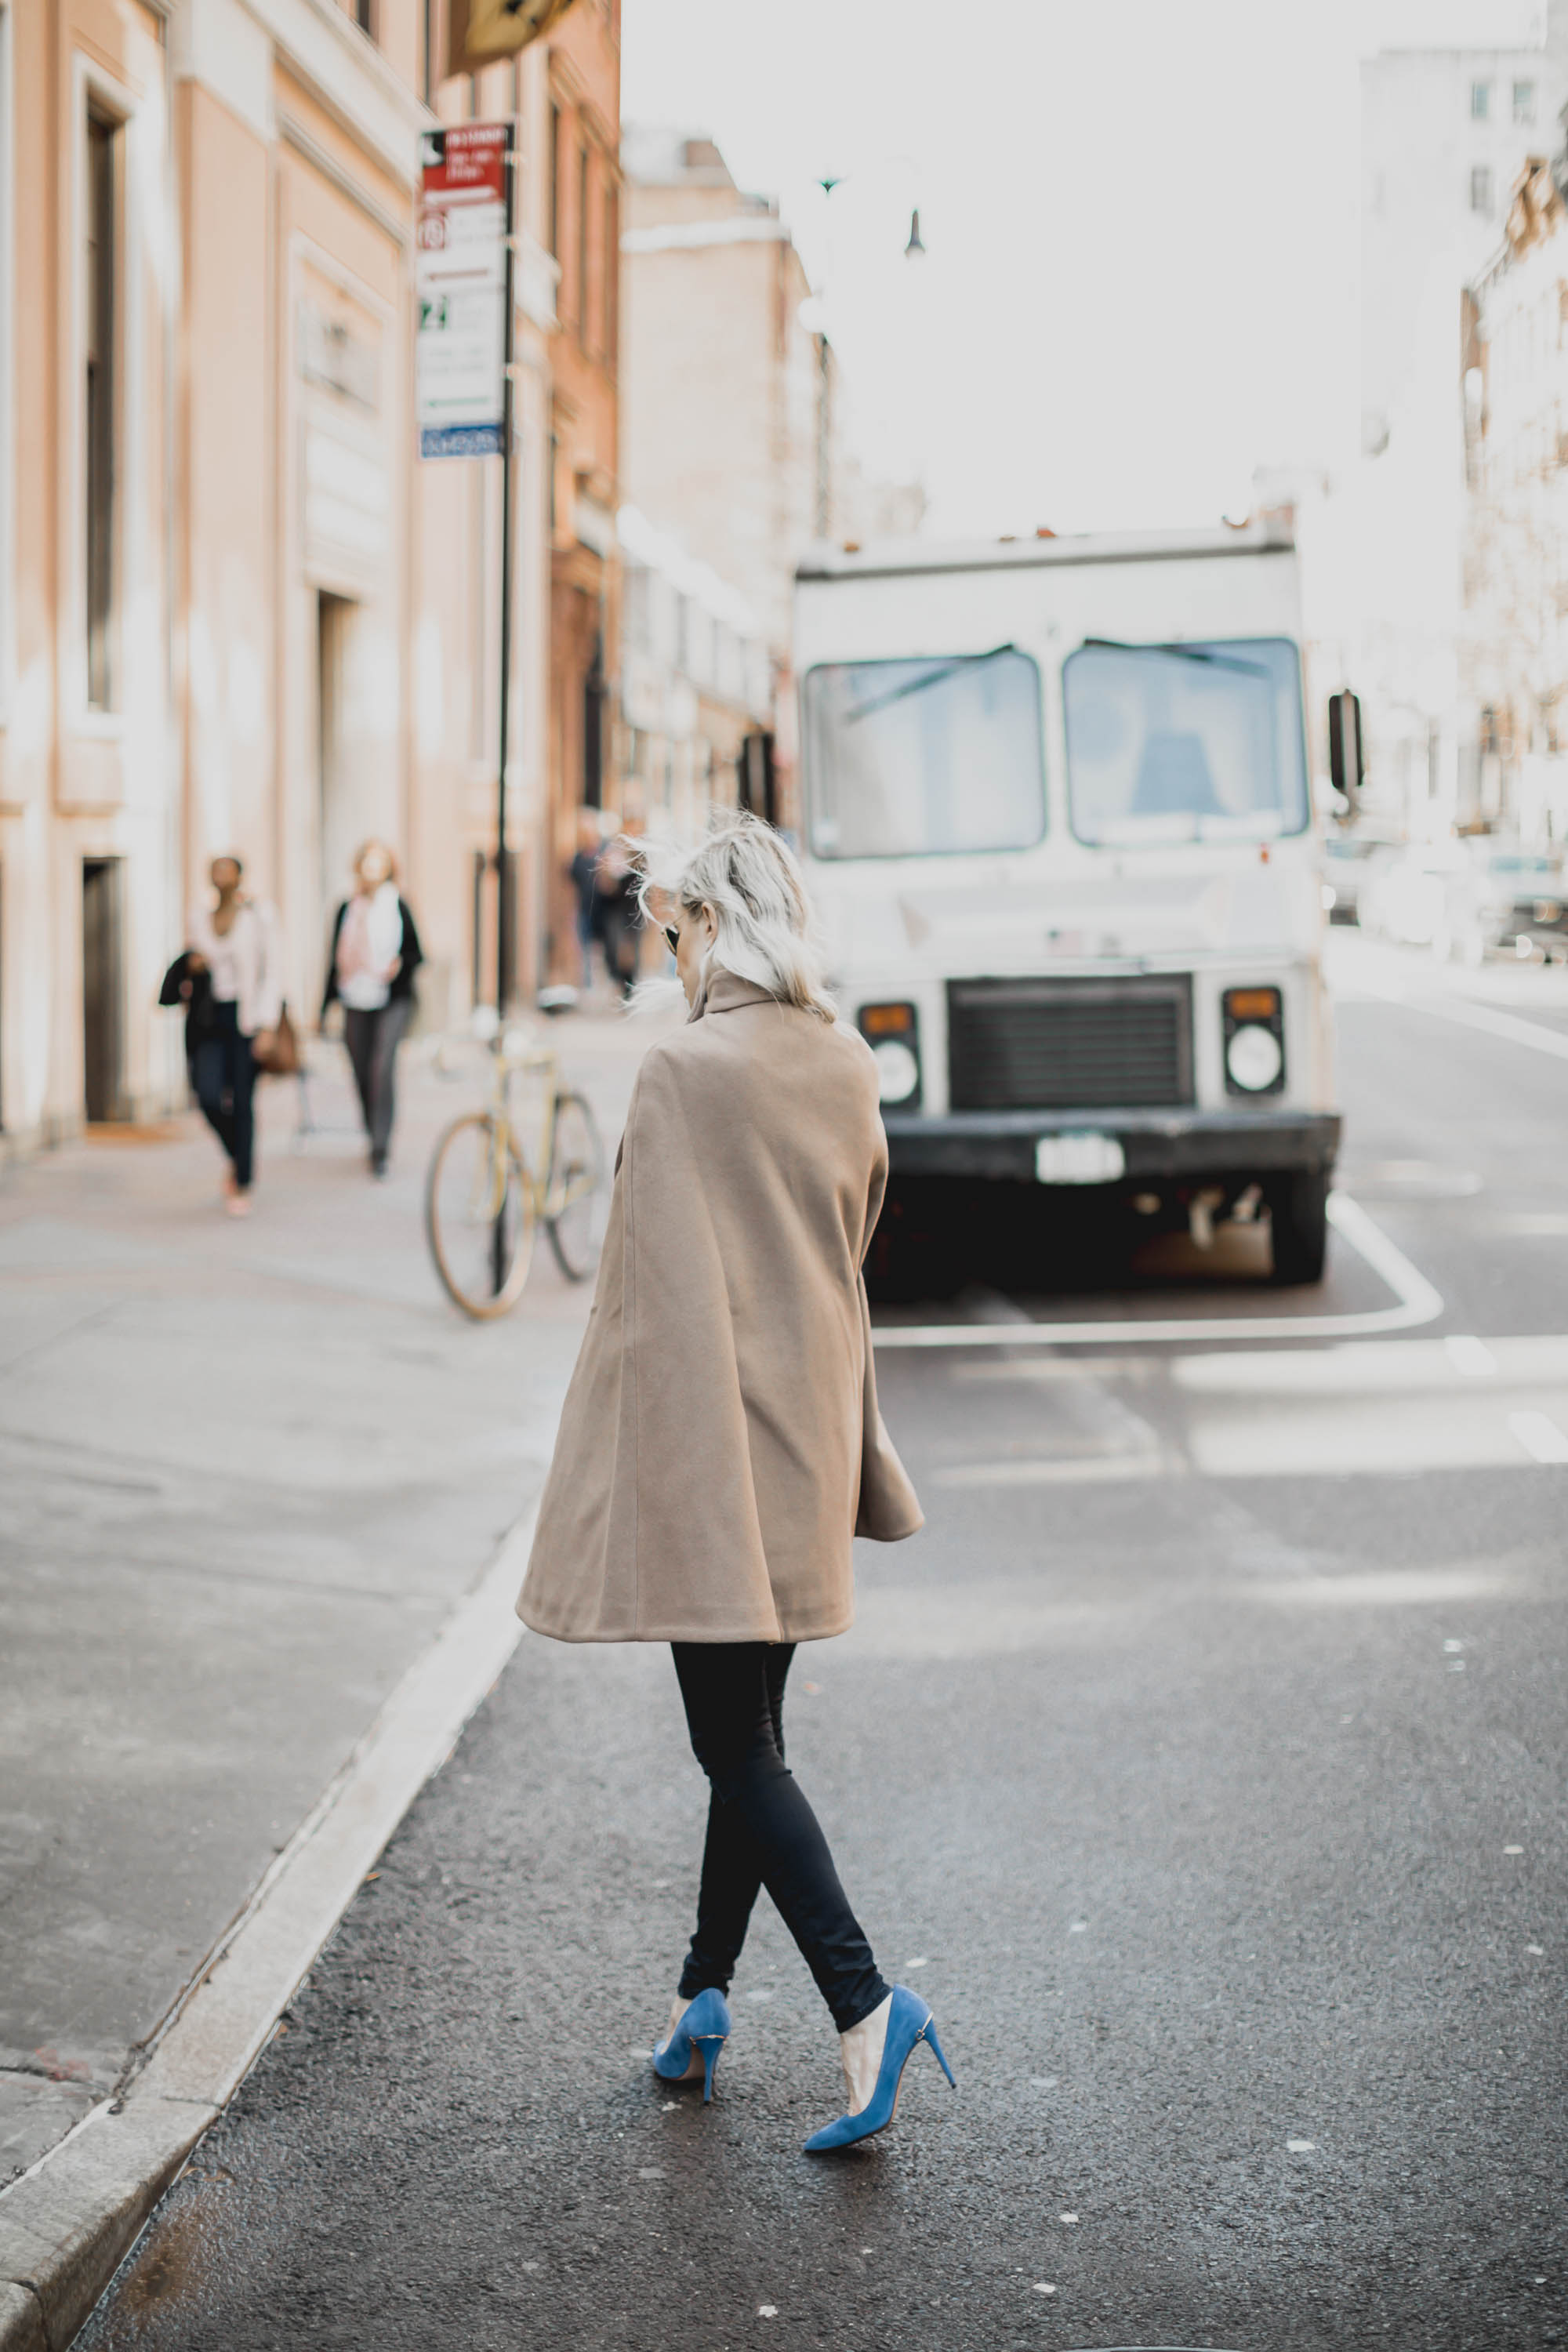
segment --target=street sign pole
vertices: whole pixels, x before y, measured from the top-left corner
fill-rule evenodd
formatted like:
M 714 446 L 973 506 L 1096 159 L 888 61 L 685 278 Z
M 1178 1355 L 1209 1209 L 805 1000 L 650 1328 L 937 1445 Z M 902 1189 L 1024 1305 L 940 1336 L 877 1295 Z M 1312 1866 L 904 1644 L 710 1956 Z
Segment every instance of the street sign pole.
M 496 1003 L 498 1021 L 503 1020 L 513 978 L 507 824 L 507 793 L 511 682 L 514 394 L 514 292 L 516 186 L 515 124 L 508 122 L 504 163 L 506 180 L 501 479 L 501 575 L 500 597 L 500 686 L 496 870 L 498 889 Z
M 514 302 L 517 125 L 514 120 L 439 127 L 421 137 L 422 197 L 416 247 L 417 291 L 416 394 L 421 458 L 500 457 L 502 511 L 500 609 L 500 680 L 494 870 L 496 877 L 495 1054 L 505 1053 L 503 1026 L 513 980 L 507 794 L 511 713 L 514 410 Z M 509 1271 L 506 1223 L 510 1163 L 500 1139 L 491 1246 L 492 1287 L 499 1298 Z
M 497 913 L 496 941 L 496 1053 L 505 1052 L 504 1024 L 511 981 L 507 792 L 511 674 L 514 395 L 515 124 L 508 121 L 504 154 L 505 189 L 505 234 L 501 472 L 501 574 L 500 596 L 500 662 L 496 838 Z M 504 1285 L 507 1260 L 505 1224 L 508 1186 L 503 1177 L 494 1219 L 491 1245 L 493 1286 L 498 1296 Z
M 499 745 L 493 869 L 497 883 L 495 1005 L 499 1031 L 514 982 L 515 943 L 510 907 L 507 786 L 511 726 L 515 399 L 513 383 L 517 151 L 516 120 L 441 126 L 422 135 L 422 199 L 416 249 L 419 321 L 416 349 L 416 390 L 421 457 L 426 459 L 501 457 Z

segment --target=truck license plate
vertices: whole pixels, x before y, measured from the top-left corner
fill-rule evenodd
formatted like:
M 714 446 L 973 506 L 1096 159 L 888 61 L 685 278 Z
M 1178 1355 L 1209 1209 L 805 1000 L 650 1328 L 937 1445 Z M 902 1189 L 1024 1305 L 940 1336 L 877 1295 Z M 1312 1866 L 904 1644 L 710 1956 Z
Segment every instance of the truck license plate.
M 1116 1181 L 1125 1173 L 1124 1151 L 1118 1139 L 1098 1132 L 1068 1132 L 1039 1138 L 1036 1149 L 1036 1175 L 1038 1181 L 1048 1184 L 1097 1184 Z

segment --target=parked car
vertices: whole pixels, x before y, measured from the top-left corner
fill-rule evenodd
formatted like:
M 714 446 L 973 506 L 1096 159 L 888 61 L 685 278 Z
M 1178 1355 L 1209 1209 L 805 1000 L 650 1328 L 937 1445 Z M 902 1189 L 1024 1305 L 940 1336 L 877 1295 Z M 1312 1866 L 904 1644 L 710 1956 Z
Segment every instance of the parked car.
M 1488 949 L 1521 953 L 1539 950 L 1552 957 L 1568 957 L 1568 882 L 1561 852 L 1525 848 L 1517 842 L 1489 836 L 1469 844 L 1477 874 L 1477 919 L 1480 934 L 1479 952 L 1470 935 L 1462 938 L 1456 950 L 1476 962 Z

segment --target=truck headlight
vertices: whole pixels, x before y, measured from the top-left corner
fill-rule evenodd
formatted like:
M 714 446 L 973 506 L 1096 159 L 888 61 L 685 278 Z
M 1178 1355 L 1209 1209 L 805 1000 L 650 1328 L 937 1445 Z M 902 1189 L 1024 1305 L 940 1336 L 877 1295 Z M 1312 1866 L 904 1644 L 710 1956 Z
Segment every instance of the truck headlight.
M 1285 1074 L 1282 999 L 1277 987 L 1229 989 L 1223 998 L 1226 1077 L 1227 1091 L 1250 1095 L 1278 1092 L 1283 1087 Z
M 921 1071 L 917 1056 L 909 1045 L 899 1040 L 886 1040 L 872 1048 L 879 1076 L 879 1097 L 882 1102 L 890 1104 L 904 1103 L 918 1090 Z
M 879 1098 L 884 1107 L 910 1107 L 917 1104 L 921 1085 L 916 1008 L 909 1003 L 867 1004 L 860 1009 L 858 1024 L 871 1048 L 878 1073 Z

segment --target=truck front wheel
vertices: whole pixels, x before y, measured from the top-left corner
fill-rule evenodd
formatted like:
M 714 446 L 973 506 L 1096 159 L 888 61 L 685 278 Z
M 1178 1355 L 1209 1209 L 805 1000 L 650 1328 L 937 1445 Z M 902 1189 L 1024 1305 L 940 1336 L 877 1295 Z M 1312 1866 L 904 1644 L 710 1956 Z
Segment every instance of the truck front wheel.
M 1279 1286 L 1313 1285 L 1322 1280 L 1326 1250 L 1328 1177 L 1324 1172 L 1296 1171 L 1268 1181 L 1263 1194 L 1269 1213 L 1272 1239 L 1272 1281 Z

